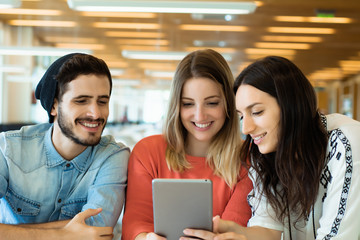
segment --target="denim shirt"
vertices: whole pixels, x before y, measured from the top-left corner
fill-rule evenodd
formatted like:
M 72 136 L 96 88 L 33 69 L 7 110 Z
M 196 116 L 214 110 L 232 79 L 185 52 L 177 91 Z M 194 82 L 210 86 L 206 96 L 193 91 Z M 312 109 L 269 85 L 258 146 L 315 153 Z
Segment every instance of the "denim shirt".
M 87 225 L 98 226 L 115 226 L 122 209 L 127 181 L 127 166 L 130 149 L 120 143 L 116 143 L 112 136 L 103 136 L 99 144 L 87 147 L 83 152 L 70 161 L 65 160 L 56 150 L 52 143 L 51 137 L 53 125 L 47 123 L 33 126 L 27 126 L 17 131 L 1 132 L 0 137 L 0 223 L 11 224 L 39 223 L 70 219 L 80 212 L 90 208 L 103 208 L 101 213 L 86 220 Z

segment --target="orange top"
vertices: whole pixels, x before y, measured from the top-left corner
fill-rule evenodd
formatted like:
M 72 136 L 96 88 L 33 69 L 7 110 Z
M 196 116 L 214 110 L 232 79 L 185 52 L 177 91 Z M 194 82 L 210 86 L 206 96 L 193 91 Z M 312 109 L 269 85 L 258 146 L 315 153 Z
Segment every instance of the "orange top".
M 122 235 L 122 240 L 132 240 L 139 234 L 143 232 L 154 232 L 153 219 L 152 196 L 152 179 L 157 178 L 211 179 L 213 186 L 213 216 L 219 215 L 221 218 L 234 221 L 245 227 L 251 215 L 251 211 L 247 201 L 247 196 L 253 186 L 245 168 L 242 168 L 240 175 L 240 181 L 232 189 L 227 185 L 223 179 L 213 174 L 213 170 L 207 165 L 204 157 L 185 156 L 191 165 L 193 167 L 181 173 L 169 170 L 165 158 L 166 142 L 162 135 L 154 135 L 143 139 L 136 144 L 130 156 L 128 170 L 128 182 L 124 216 L 123 218 Z

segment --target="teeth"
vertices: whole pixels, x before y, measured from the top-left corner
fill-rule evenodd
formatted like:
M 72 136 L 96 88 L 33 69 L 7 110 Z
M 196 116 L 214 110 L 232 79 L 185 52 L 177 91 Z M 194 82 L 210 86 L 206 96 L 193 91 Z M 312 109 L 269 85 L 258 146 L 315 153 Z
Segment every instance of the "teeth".
M 253 138 L 254 140 L 258 140 L 265 136 L 267 134 L 263 134 L 257 137 Z
M 84 126 L 92 128 L 93 128 L 98 126 L 97 122 L 96 124 L 86 123 L 82 123 Z
M 196 126 L 200 128 L 204 128 L 208 127 L 211 123 L 201 124 L 195 123 Z

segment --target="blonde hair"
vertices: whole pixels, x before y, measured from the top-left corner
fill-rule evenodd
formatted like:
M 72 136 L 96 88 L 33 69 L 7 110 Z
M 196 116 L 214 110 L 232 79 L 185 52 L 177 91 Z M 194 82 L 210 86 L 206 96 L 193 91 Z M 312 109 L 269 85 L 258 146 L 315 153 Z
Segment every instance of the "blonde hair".
M 239 123 L 235 106 L 235 97 L 233 93 L 233 85 L 234 79 L 231 71 L 226 61 L 222 55 L 211 49 L 194 51 L 187 55 L 179 64 L 176 70 L 174 78 L 172 82 L 169 105 L 163 131 L 167 144 L 166 155 L 166 159 L 169 169 L 180 172 L 185 170 L 191 168 L 185 156 L 185 141 L 187 132 L 182 123 L 180 117 L 180 112 L 182 89 L 187 79 L 194 78 L 204 77 L 212 80 L 219 84 L 223 98 L 225 113 L 226 111 L 226 118 L 223 126 L 214 137 L 210 145 L 206 159 L 209 166 L 213 168 L 214 174 L 222 177 L 227 184 L 232 187 L 236 184 L 239 179 L 239 174 L 241 163 L 239 156 L 241 140 L 240 138 Z

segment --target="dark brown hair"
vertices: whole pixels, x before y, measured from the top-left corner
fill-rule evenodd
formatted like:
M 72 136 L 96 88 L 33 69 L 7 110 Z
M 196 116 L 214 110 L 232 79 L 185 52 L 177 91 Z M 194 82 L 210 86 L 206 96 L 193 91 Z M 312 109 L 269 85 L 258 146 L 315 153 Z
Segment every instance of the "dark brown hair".
M 103 60 L 87 54 L 77 54 L 73 56 L 62 65 L 58 73 L 55 78 L 58 82 L 55 97 L 56 99 L 60 100 L 67 89 L 67 84 L 78 77 L 80 75 L 87 75 L 92 74 L 100 76 L 107 76 L 109 80 L 110 86 L 110 95 L 112 88 L 112 80 L 110 72 L 107 65 Z
M 269 56 L 255 62 L 242 71 L 235 81 L 234 88 L 235 95 L 240 85 L 247 84 L 269 94 L 276 99 L 281 110 L 279 138 L 276 152 L 269 154 L 261 154 L 257 146 L 251 143 L 251 136 L 247 136 L 241 150 L 241 158 L 244 162 L 250 156 L 252 166 L 258 174 L 258 184 L 262 184 L 262 190 L 271 205 L 275 210 L 280 220 L 284 221 L 285 217 L 295 214 L 298 220 L 308 217 L 312 207 L 316 200 L 318 192 L 321 173 L 325 163 L 325 159 L 327 143 L 327 134 L 317 109 L 317 101 L 315 92 L 311 84 L 298 67 L 293 63 L 285 58 L 274 56 Z

